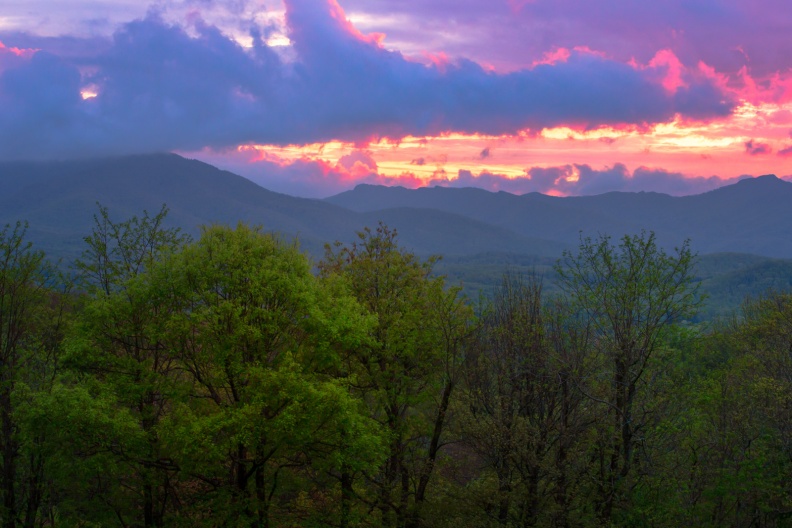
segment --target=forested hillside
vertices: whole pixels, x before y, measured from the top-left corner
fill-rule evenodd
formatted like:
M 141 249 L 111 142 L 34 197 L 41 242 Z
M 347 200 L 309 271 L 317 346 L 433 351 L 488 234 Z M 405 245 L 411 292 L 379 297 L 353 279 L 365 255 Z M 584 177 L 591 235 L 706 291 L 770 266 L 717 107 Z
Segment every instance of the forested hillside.
M 792 290 L 792 260 L 761 257 L 756 255 L 733 253 L 716 253 L 696 256 L 693 267 L 693 276 L 704 299 L 693 321 L 711 323 L 738 315 L 746 299 L 764 296 L 772 292 Z M 470 256 L 457 256 L 443 257 L 434 268 L 436 274 L 445 276 L 449 283 L 459 285 L 465 295 L 474 301 L 481 299 L 491 299 L 499 286 L 504 273 L 533 276 L 542 281 L 544 294 L 559 294 L 558 278 L 555 268 L 558 258 L 508 253 L 489 252 Z
M 248 225 L 205 227 L 194 239 L 167 225 L 165 211 L 117 222 L 102 208 L 85 239 L 73 278 L 59 274 L 27 240 L 24 225 L 8 226 L 0 235 L 0 517 L 4 528 L 59 526 L 447 527 L 518 526 L 789 526 L 792 472 L 790 327 L 792 296 L 782 291 L 750 302 L 730 325 L 707 330 L 692 323 L 701 304 L 701 285 L 694 273 L 695 256 L 687 242 L 667 253 L 650 232 L 616 238 L 585 238 L 554 265 L 555 294 L 544 294 L 536 276 L 502 275 L 491 301 L 475 307 L 433 270 L 435 264 L 402 247 L 395 231 L 382 224 L 362 230 L 354 240 L 330 246 L 315 268 L 293 243 Z
M 659 245 L 669 251 L 687 238 L 698 257 L 694 274 L 707 298 L 699 313 L 698 321 L 730 316 L 739 309 L 745 297 L 761 295 L 772 289 L 785 289 L 792 281 L 792 262 L 771 256 L 791 256 L 792 227 L 792 184 L 770 177 L 748 180 L 702 195 L 680 198 L 654 193 L 615 193 L 579 198 L 558 198 L 536 194 L 520 196 L 474 189 L 427 188 L 414 190 L 365 185 L 327 200 L 303 199 L 272 192 L 234 174 L 171 153 L 56 162 L 0 162 L 0 225 L 22 219 L 29 221 L 27 237 L 65 269 L 83 252 L 83 236 L 92 229 L 97 202 L 109 208 L 115 218 L 126 218 L 145 210 L 156 212 L 167 202 L 170 212 L 165 221 L 167 228 L 179 227 L 195 238 L 201 225 L 246 223 L 260 226 L 287 241 L 295 239 L 315 261 L 322 257 L 324 243 L 352 239 L 357 229 L 383 221 L 398 232 L 400 244 L 423 258 L 438 254 L 444 257 L 435 269 L 472 298 L 491 297 L 505 270 L 543 276 L 545 293 L 557 291 L 553 265 L 565 250 L 577 247 L 581 237 L 654 231 Z

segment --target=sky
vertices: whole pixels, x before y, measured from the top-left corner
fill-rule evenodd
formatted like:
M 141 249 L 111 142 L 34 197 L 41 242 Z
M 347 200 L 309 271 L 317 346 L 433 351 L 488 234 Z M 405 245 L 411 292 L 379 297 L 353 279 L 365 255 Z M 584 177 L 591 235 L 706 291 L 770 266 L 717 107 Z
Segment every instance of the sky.
M 238 173 L 272 190 L 305 197 L 325 197 L 364 183 L 407 186 L 474 186 L 519 194 L 588 195 L 612 191 L 654 191 L 677 195 L 701 193 L 746 177 L 772 173 L 792 180 L 792 13 L 786 0 L 663 0 L 307 0 L 155 0 L 0 0 L 0 160 L 49 160 L 173 151 Z

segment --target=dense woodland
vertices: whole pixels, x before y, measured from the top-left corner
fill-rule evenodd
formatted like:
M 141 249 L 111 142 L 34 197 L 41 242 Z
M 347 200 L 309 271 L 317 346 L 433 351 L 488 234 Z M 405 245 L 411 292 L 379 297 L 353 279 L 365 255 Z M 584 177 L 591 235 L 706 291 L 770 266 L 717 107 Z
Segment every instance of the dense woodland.
M 720 325 L 694 324 L 701 298 L 691 272 L 697 259 L 686 242 L 670 254 L 659 248 L 653 234 L 585 239 L 556 263 L 557 287 L 548 294 L 537 276 L 505 273 L 491 300 L 469 299 L 432 272 L 435 260 L 422 260 L 399 245 L 396 232 L 383 225 L 362 231 L 355 243 L 329 245 L 321 262 L 311 262 L 294 243 L 245 225 L 205 227 L 195 241 L 163 224 L 165 211 L 117 223 L 101 208 L 80 260 L 67 274 L 25 241 L 25 225 L 7 226 L 0 234 L 0 483 L 2 528 L 65 526 L 391 527 L 792 526 L 792 294 L 777 291 L 745 301 L 743 311 Z

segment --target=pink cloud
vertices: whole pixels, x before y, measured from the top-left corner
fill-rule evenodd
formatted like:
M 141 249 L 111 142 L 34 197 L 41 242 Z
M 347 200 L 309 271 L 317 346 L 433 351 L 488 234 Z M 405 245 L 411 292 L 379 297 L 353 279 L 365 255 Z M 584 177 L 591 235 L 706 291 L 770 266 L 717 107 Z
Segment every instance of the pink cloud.
M 487 172 L 482 172 L 476 175 L 469 171 L 460 171 L 458 177 L 444 182 L 438 181 L 430 184 L 457 187 L 479 187 L 494 191 L 505 191 L 517 194 L 536 192 L 550 195 L 575 196 L 590 195 L 616 191 L 625 192 L 650 191 L 677 196 L 702 193 L 719 187 L 730 182 L 715 176 L 707 177 L 692 177 L 679 173 L 644 167 L 639 167 L 631 172 L 623 164 L 617 163 L 610 167 L 595 169 L 586 164 L 565 165 L 554 167 L 535 167 L 527 169 L 524 176 L 513 178 Z
M 664 70 L 665 74 L 660 82 L 666 90 L 671 93 L 675 93 L 680 88 L 687 86 L 687 84 L 683 78 L 686 70 L 684 66 L 677 57 L 671 50 L 665 49 L 657 52 L 648 65 L 649 67 Z
M 0 54 L 9 53 L 19 57 L 25 58 L 29 58 L 34 53 L 39 50 L 33 49 L 23 49 L 16 47 L 8 47 L 0 40 Z
M 450 59 L 444 52 L 432 53 L 428 52 L 424 52 L 422 55 L 427 61 L 441 72 L 445 72 L 451 63 Z
M 362 42 L 375 45 L 382 48 L 382 43 L 385 38 L 385 33 L 377 32 L 366 35 L 362 33 L 348 20 L 344 11 L 336 0 L 324 0 L 327 4 L 327 12 L 332 20 L 334 20 L 337 26 L 341 28 L 350 35 Z M 287 1 L 285 4 L 287 12 L 287 17 L 294 16 L 293 9 L 294 4 Z M 294 32 L 294 27 L 291 28 Z
M 536 66 L 542 64 L 548 64 L 552 65 L 561 62 L 566 62 L 570 58 L 571 54 L 570 50 L 566 48 L 557 48 L 553 50 L 545 53 L 544 53 L 541 59 L 537 60 L 532 63 L 532 66 Z
M 0 73 L 7 69 L 19 67 L 31 58 L 38 50 L 28 48 L 8 47 L 0 40 Z
M 792 27 L 792 14 L 786 0 L 767 0 L 760 9 L 747 0 L 734 0 L 729 2 L 674 0 L 659 2 L 637 2 L 633 0 L 602 0 L 595 2 L 576 0 L 548 0 L 492 2 L 485 0 L 461 0 L 454 5 L 455 30 L 438 35 L 437 28 L 447 28 L 448 9 L 444 2 L 426 2 L 422 0 L 381 0 L 375 3 L 365 0 L 343 0 L 347 8 L 372 15 L 371 29 L 388 29 L 399 42 L 422 42 L 422 35 L 434 34 L 432 41 L 452 58 L 466 57 L 496 65 L 500 70 L 514 71 L 542 61 L 544 56 L 553 50 L 586 46 L 612 59 L 627 62 L 634 58 L 639 64 L 647 64 L 663 50 L 669 51 L 683 64 L 705 63 L 727 77 L 733 88 L 739 89 L 743 82 L 740 69 L 747 68 L 752 78 L 762 85 L 768 82 L 783 91 L 792 70 L 792 41 L 788 37 L 788 28 Z M 377 14 L 399 16 L 380 17 L 381 25 L 377 24 Z
M 360 179 L 364 179 L 373 174 L 377 174 L 378 170 L 377 164 L 370 152 L 366 151 L 357 150 L 340 158 L 336 165 L 336 170 L 344 170 L 348 174 L 350 178 L 355 180 Z

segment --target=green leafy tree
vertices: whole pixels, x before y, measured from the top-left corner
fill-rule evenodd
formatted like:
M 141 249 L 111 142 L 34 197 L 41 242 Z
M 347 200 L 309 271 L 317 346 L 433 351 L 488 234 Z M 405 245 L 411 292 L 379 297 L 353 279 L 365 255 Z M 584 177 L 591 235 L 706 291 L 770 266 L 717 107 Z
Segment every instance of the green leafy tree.
M 665 395 L 670 404 L 652 433 L 654 441 L 646 456 L 653 458 L 652 464 L 632 493 L 632 507 L 621 515 L 623 525 L 636 524 L 649 519 L 657 526 L 785 526 L 788 501 L 789 460 L 781 448 L 772 423 L 764 411 L 773 405 L 765 393 L 761 366 L 744 345 L 753 342 L 741 321 L 716 329 L 707 335 L 697 335 L 689 329 L 674 336 L 669 342 L 677 351 Z
M 123 489 L 132 490 L 128 495 L 100 486 L 101 476 L 97 474 L 87 480 L 98 483 L 94 494 L 112 508 L 116 517 L 125 524 L 139 523 L 143 526 L 162 526 L 167 511 L 176 507 L 177 495 L 173 487 L 174 475 L 179 469 L 162 449 L 160 425 L 175 400 L 181 397 L 181 380 L 176 376 L 177 364 L 171 350 L 166 346 L 164 322 L 177 306 L 169 291 L 153 283 L 149 271 L 165 255 L 178 250 L 188 240 L 178 229 L 163 227 L 168 210 L 164 207 L 153 217 L 145 215 L 120 222 L 112 221 L 106 208 L 100 206 L 93 233 L 85 238 L 87 248 L 76 265 L 81 274 L 82 287 L 88 292 L 78 321 L 71 335 L 67 363 L 72 370 L 92 379 L 81 378 L 82 387 L 75 387 L 78 392 L 91 383 L 97 383 L 97 394 L 115 401 L 112 418 L 134 422 L 137 426 L 121 438 L 111 435 L 105 443 L 85 447 L 91 452 L 97 451 L 111 454 L 125 470 L 115 474 Z
M 159 212 L 152 217 L 146 210 L 142 217 L 134 216 L 124 221 L 114 223 L 107 208 L 97 203 L 100 212 L 94 216 L 94 228 L 91 234 L 83 238 L 87 246 L 80 258 L 75 263 L 82 286 L 90 291 L 102 291 L 106 296 L 122 288 L 128 280 L 142 273 L 162 257 L 165 252 L 174 251 L 190 240 L 189 236 L 183 234 L 179 228 L 166 228 L 165 223 L 168 212 L 167 206 L 163 205 Z
M 610 523 L 615 508 L 626 508 L 628 501 L 628 480 L 637 464 L 639 452 L 654 416 L 648 386 L 653 380 L 655 367 L 652 362 L 662 345 L 664 335 L 669 326 L 692 316 L 699 303 L 692 273 L 695 260 L 687 241 L 671 255 L 658 247 L 654 233 L 643 233 L 625 237 L 615 247 L 607 235 L 596 239 L 582 238 L 577 253 L 565 252 L 556 269 L 561 288 L 579 314 L 591 324 L 593 333 L 592 345 L 600 361 L 601 379 L 587 396 L 601 405 L 603 414 L 598 424 L 599 434 L 595 447 L 593 476 L 597 490 L 596 504 L 601 522 Z
M 343 464 L 361 470 L 375 464 L 381 451 L 378 427 L 362 413 L 361 404 L 333 374 L 338 367 L 337 349 L 358 347 L 372 322 L 339 284 L 323 287 L 312 273 L 309 262 L 297 248 L 257 229 L 240 225 L 235 229 L 218 226 L 205 228 L 200 238 L 153 271 L 159 283 L 168 286 L 181 303 L 181 310 L 167 320 L 171 345 L 192 387 L 189 400 L 171 420 L 169 443 L 179 449 L 187 475 L 194 483 L 191 501 L 207 523 L 265 527 L 287 522 L 306 523 L 310 513 L 301 503 L 310 487 L 310 473 L 317 468 L 333 468 Z M 329 507 L 317 498 L 312 504 L 315 509 Z M 315 490 L 314 497 L 328 490 Z
M 45 261 L 43 253 L 32 248 L 32 244 L 24 240 L 26 225 L 18 223 L 14 226 L 6 225 L 0 232 L 0 490 L 3 499 L 0 505 L 0 518 L 4 527 L 33 526 L 36 521 L 45 491 L 44 460 L 36 450 L 41 441 L 22 428 L 23 414 L 37 392 L 49 390 L 56 363 L 62 317 L 63 297 L 54 289 L 60 278 Z
M 464 389 L 458 417 L 464 443 L 474 451 L 486 467 L 471 488 L 470 502 L 479 505 L 478 521 L 481 525 L 522 526 L 546 525 L 569 526 L 572 519 L 582 520 L 584 509 L 575 501 L 586 464 L 582 451 L 588 428 L 587 400 L 582 393 L 586 383 L 589 328 L 573 317 L 560 301 L 543 304 L 541 282 L 534 276 L 524 278 L 507 274 L 482 318 L 474 350 L 468 357 Z
M 353 381 L 353 390 L 366 402 L 369 414 L 387 430 L 388 458 L 375 472 L 365 472 L 358 476 L 346 467 L 341 476 L 345 497 L 358 496 L 378 512 L 377 522 L 383 526 L 420 526 L 425 516 L 425 505 L 430 502 L 429 491 L 447 431 L 448 410 L 460 378 L 466 342 L 470 332 L 472 314 L 455 289 L 446 289 L 443 278 L 430 276 L 435 258 L 422 263 L 414 254 L 398 246 L 396 232 L 381 224 L 376 230 L 366 229 L 358 234 L 358 241 L 348 246 L 328 246 L 325 258 L 319 265 L 324 277 L 340 275 L 346 278 L 360 304 L 376 318 L 376 324 L 370 328 L 368 337 L 359 347 L 347 350 L 343 363 L 344 375 Z M 355 485 L 359 476 L 363 476 L 364 486 Z

